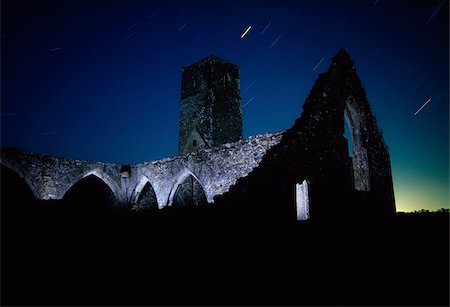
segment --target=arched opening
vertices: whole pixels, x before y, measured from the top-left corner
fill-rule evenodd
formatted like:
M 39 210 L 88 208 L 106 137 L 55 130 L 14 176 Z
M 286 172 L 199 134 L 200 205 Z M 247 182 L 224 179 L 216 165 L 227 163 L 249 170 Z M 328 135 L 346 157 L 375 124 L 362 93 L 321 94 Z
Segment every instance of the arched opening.
M 369 166 L 368 162 L 367 149 L 364 147 L 362 134 L 365 126 L 362 120 L 362 116 L 355 106 L 353 101 L 347 101 L 344 113 L 344 136 L 347 140 L 348 146 L 348 155 L 351 160 L 349 163 L 352 168 L 354 190 L 363 191 L 369 191 L 370 187 Z
M 350 158 L 351 157 L 353 156 L 353 139 L 351 134 L 349 121 L 348 116 L 346 111 L 344 115 L 345 120 L 344 127 L 344 136 L 347 141 L 348 154 Z
M 42 229 L 47 227 L 48 221 L 47 217 L 42 210 L 42 204 L 37 201 L 29 185 L 23 177 L 16 171 L 2 163 L 0 171 L 1 193 L 1 200 L 0 204 L 1 210 L 1 237 L 2 259 L 1 269 L 2 271 L 2 287 L 3 293 L 8 293 L 7 299 L 23 297 L 24 287 L 31 276 L 36 275 L 36 267 L 42 266 L 42 263 L 36 264 L 35 259 L 39 257 L 40 251 L 42 247 L 42 239 L 46 233 Z
M 36 199 L 29 185 L 24 178 L 23 178 L 15 171 L 1 163 L 0 181 L 1 179 L 1 206 L 2 224 L 4 225 L 7 223 L 13 224 L 15 218 L 22 219 L 26 216 L 32 215 L 34 214 L 30 212 L 35 209 Z
M 153 188 L 150 183 L 150 182 L 147 181 L 142 189 L 138 192 L 138 196 L 137 197 L 136 202 L 133 207 L 132 210 L 142 210 L 157 209 L 158 207 L 157 198 Z
M 35 198 L 33 193 L 26 181 L 14 170 L 7 166 L 1 164 L 0 181 L 1 179 L 1 229 L 2 251 L 2 279 L 5 285 L 12 280 L 18 280 L 27 276 L 27 266 L 29 259 L 26 258 L 35 251 L 31 248 L 36 240 L 37 236 L 41 231 L 46 222 L 44 213 L 38 209 L 42 208 Z
M 4 208 L 3 204 L 15 204 L 18 206 L 22 206 L 31 204 L 35 199 L 34 195 L 24 178 L 22 178 L 14 171 L 5 165 L 1 164 L 1 197 L 2 209 Z
M 186 177 L 182 183 L 178 185 L 173 198 L 172 206 L 177 207 L 199 206 L 207 204 L 207 199 L 204 191 L 202 186 L 192 174 L 191 174 Z
M 116 201 L 115 195 L 109 186 L 100 178 L 94 175 L 88 175 L 77 182 L 64 194 L 63 201 L 68 204 L 66 205 L 77 212 L 86 212 L 90 215 L 95 215 L 103 213 L 113 207 Z

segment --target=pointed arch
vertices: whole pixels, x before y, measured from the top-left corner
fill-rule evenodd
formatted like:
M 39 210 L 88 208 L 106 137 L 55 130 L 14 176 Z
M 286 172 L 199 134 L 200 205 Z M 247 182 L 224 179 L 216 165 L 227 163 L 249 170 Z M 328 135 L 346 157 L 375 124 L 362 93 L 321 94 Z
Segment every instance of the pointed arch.
M 354 189 L 360 191 L 370 191 L 370 176 L 367 149 L 364 142 L 366 137 L 364 134 L 367 124 L 362 120 L 364 117 L 354 98 L 350 97 L 346 101 L 344 109 L 344 125 L 347 125 L 349 129 L 351 139 L 346 141 L 351 142 L 352 153 L 348 155 L 351 156 L 353 173 L 353 181 Z
M 7 161 L 2 159 L 0 162 L 1 166 L 5 167 L 12 171 L 14 173 L 25 182 L 27 186 L 32 193 L 35 199 L 40 199 L 40 196 L 36 188 L 30 179 L 28 175 L 15 165 Z
M 207 204 L 207 200 L 205 191 L 203 186 L 197 176 L 195 176 L 192 172 L 188 170 L 184 170 L 179 176 L 172 189 L 169 195 L 168 206 L 170 207 L 174 205 L 184 206 L 185 205 L 202 205 Z
M 66 192 L 62 200 L 66 204 L 66 208 L 68 208 L 74 216 L 95 217 L 102 215 L 112 208 L 117 206 L 117 198 L 114 192 L 106 182 L 100 177 L 91 172 L 74 183 Z
M 153 186 L 150 181 L 147 177 L 143 176 L 139 182 L 134 190 L 133 199 L 133 204 L 134 204 L 132 209 L 137 210 L 154 209 L 158 209 L 158 202 L 155 191 L 154 192 Z
M 120 189 L 118 185 L 113 181 L 109 175 L 102 171 L 97 169 L 93 169 L 86 172 L 76 178 L 66 189 L 62 194 L 62 198 L 64 198 L 67 192 L 73 187 L 80 181 L 85 178 L 89 176 L 94 176 L 96 177 L 104 183 L 112 192 L 116 200 L 118 200 L 118 193 Z

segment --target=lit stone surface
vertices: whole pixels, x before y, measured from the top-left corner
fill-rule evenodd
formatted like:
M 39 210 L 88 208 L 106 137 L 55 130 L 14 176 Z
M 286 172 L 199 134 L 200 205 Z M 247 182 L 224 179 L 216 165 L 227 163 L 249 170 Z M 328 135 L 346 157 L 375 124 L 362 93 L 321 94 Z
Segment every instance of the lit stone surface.
M 235 140 L 240 138 L 242 133 L 242 118 L 239 112 L 240 108 L 238 69 L 236 65 L 228 63 L 216 57 L 210 57 L 187 68 L 183 74 L 182 105 L 180 124 L 180 151 L 187 154 L 170 158 L 128 166 L 52 157 L 16 149 L 3 148 L 0 155 L 2 164 L 14 171 L 25 180 L 36 197 L 42 199 L 61 199 L 71 186 L 86 176 L 95 175 L 106 183 L 116 197 L 118 206 L 139 210 L 152 207 L 159 208 L 180 204 L 201 204 L 206 199 L 209 204 L 215 202 L 243 206 L 258 209 L 273 218 L 277 216 L 294 219 L 297 204 L 301 201 L 300 219 L 311 218 L 346 216 L 357 213 L 390 214 L 395 212 L 395 204 L 389 152 L 371 109 L 352 60 L 346 50 L 342 49 L 333 59 L 328 71 L 319 75 L 303 106 L 303 111 L 292 127 L 283 132 L 271 133 L 233 142 L 226 142 L 228 137 Z M 344 119 L 348 122 L 352 140 L 344 138 Z M 234 131 L 225 121 L 218 120 L 217 116 L 239 123 Z M 351 158 L 348 152 L 348 140 L 353 142 L 353 152 Z M 231 109 L 207 109 L 219 105 L 223 107 L 227 102 Z M 196 151 L 188 147 L 194 144 L 198 147 L 206 147 Z M 308 184 L 298 190 L 298 185 L 306 180 Z M 190 200 L 186 199 L 189 195 L 197 198 Z
M 183 183 L 189 175 L 193 175 L 201 186 L 209 203 L 214 202 L 214 196 L 224 193 L 235 183 L 237 179 L 247 175 L 261 160 L 267 150 L 281 140 L 282 132 L 251 137 L 245 140 L 225 144 L 212 149 L 207 149 L 181 156 L 143 163 L 130 166 L 130 173 L 128 178 L 123 178 L 122 165 L 77 160 L 66 158 L 59 158 L 41 154 L 27 152 L 23 150 L 11 148 L 2 148 L 0 156 L 0 162 L 14 171 L 25 180 L 37 199 L 62 199 L 67 191 L 79 180 L 90 175 L 95 175 L 106 183 L 111 189 L 116 197 L 119 206 L 132 207 L 137 210 L 146 207 L 146 199 L 151 200 L 153 188 L 159 208 L 172 205 L 178 186 Z M 149 182 L 152 189 L 143 190 Z
M 309 198 L 308 183 L 305 179 L 301 184 L 296 183 L 296 200 L 297 216 L 297 220 L 305 220 L 309 219 Z

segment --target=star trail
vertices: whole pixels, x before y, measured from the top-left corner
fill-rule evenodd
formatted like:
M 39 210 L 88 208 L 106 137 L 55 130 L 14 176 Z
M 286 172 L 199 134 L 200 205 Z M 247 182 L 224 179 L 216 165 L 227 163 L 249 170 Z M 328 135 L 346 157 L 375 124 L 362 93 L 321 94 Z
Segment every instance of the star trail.
M 344 46 L 349 50 L 391 154 L 397 210 L 408 211 L 424 208 L 435 209 L 448 206 L 449 199 L 448 150 L 449 79 L 448 72 L 449 2 L 440 0 L 420 1 L 339 1 L 247 0 L 207 1 L 92 1 L 54 0 L 32 1 L 2 1 L 2 56 L 1 145 L 22 148 L 29 151 L 89 160 L 127 164 L 153 160 L 176 155 L 178 143 L 178 127 L 182 68 L 213 54 L 239 65 L 244 132 L 245 137 L 289 128 L 301 114 L 303 103 L 319 74 L 327 70 L 335 53 Z

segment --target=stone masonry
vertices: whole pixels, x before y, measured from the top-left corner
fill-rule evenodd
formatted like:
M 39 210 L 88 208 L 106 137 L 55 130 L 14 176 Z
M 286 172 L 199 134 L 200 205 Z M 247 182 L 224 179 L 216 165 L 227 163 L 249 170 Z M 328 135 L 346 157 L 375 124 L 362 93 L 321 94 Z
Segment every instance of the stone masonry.
M 116 197 L 118 206 L 130 207 L 136 203 L 142 190 L 148 181 L 156 194 L 159 209 L 172 205 L 177 188 L 191 175 L 197 180 L 203 189 L 208 202 L 213 203 L 214 196 L 225 193 L 235 182 L 237 178 L 245 176 L 259 163 L 267 150 L 280 141 L 282 133 L 279 132 L 251 137 L 245 140 L 226 144 L 210 149 L 206 149 L 181 156 L 132 165 L 126 175 L 121 171 L 122 165 L 77 160 L 66 158 L 59 158 L 47 155 L 27 152 L 23 150 L 11 148 L 1 148 L 1 163 L 15 172 L 25 180 L 36 198 L 45 200 L 54 199 L 62 199 L 69 188 L 83 178 L 93 174 L 105 182 Z
M 191 194 L 194 199 L 189 202 L 193 204 L 214 203 L 243 206 L 275 216 L 280 215 L 290 218 L 298 216 L 316 217 L 363 212 L 390 214 L 395 212 L 395 205 L 389 153 L 370 107 L 363 87 L 347 50 L 342 49 L 332 60 L 329 70 L 319 76 L 305 102 L 302 113 L 293 126 L 286 131 L 261 135 L 242 140 L 242 122 L 238 67 L 213 56 L 183 69 L 183 74 L 180 119 L 180 156 L 132 165 L 120 165 L 61 158 L 10 148 L 2 148 L 0 155 L 2 165 L 8 167 L 24 179 L 37 199 L 62 199 L 68 190 L 83 178 L 91 175 L 100 178 L 111 190 L 116 198 L 116 206 L 137 209 L 146 208 L 145 202 L 154 202 L 154 206 L 160 208 L 168 206 L 188 204 L 181 195 Z M 345 120 L 349 126 L 353 140 L 347 140 L 344 136 Z M 353 154 L 349 156 L 347 141 L 353 141 Z M 305 212 L 298 212 L 300 207 Z
M 395 210 L 395 205 L 389 152 L 368 102 L 365 91 L 357 74 L 354 64 L 347 50 L 343 49 L 333 57 L 331 65 L 326 73 L 320 74 L 304 104 L 302 113 L 293 126 L 284 133 L 280 142 L 269 149 L 259 165 L 248 176 L 239 179 L 229 192 L 217 198 L 224 203 L 238 203 L 256 207 L 261 211 L 265 211 L 272 216 L 279 214 L 283 216 L 295 216 L 296 205 L 296 188 L 304 181 L 308 182 L 308 194 L 309 214 L 313 217 L 335 217 L 342 215 L 365 213 L 380 215 L 392 214 Z M 347 140 L 344 136 L 345 120 L 349 126 L 352 140 Z M 348 141 L 353 141 L 353 152 L 351 157 L 348 152 Z
M 216 56 L 211 56 L 187 67 L 183 67 L 182 74 L 182 84 L 179 135 L 179 155 L 204 148 L 212 148 L 225 143 L 234 142 L 243 139 L 239 70 L 238 66 L 227 62 Z

